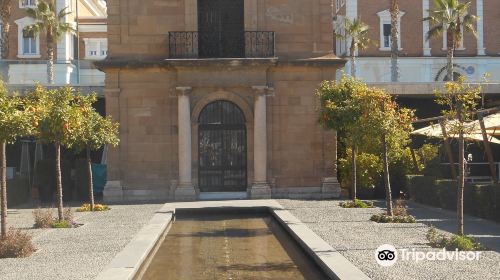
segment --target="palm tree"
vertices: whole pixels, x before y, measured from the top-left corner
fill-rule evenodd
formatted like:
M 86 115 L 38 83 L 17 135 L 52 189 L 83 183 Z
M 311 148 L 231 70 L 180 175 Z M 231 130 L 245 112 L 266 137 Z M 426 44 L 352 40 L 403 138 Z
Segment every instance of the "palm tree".
M 39 1 L 35 9 L 28 8 L 26 11 L 29 17 L 34 18 L 35 23 L 25 27 L 23 32 L 27 32 L 34 36 L 44 32 L 46 36 L 47 52 L 48 57 L 47 66 L 48 84 L 54 84 L 54 51 L 56 44 L 63 35 L 69 32 L 74 33 L 75 31 L 70 24 L 65 22 L 65 17 L 72 13 L 67 11 L 67 7 L 64 8 L 57 12 L 55 0 L 45 0 L 43 1 Z
M 398 58 L 399 46 L 399 32 L 398 28 L 399 6 L 399 0 L 391 0 L 391 6 L 390 10 L 391 20 L 391 82 L 398 82 L 400 73 L 399 72 Z
M 356 78 L 356 61 L 357 51 L 360 50 L 366 49 L 371 42 L 371 41 L 368 37 L 368 32 L 370 27 L 359 19 L 355 19 L 351 21 L 350 19 L 346 18 L 344 24 L 345 34 L 337 34 L 336 36 L 341 39 L 350 40 L 349 56 L 351 60 L 351 76 Z
M 477 17 L 468 13 L 471 2 L 469 1 L 462 3 L 458 0 L 435 0 L 435 10 L 430 10 L 429 12 L 430 16 L 423 19 L 424 21 L 428 21 L 434 26 L 427 32 L 427 40 L 441 35 L 446 31 L 447 39 L 447 80 L 454 80 L 453 69 L 453 62 L 455 49 L 458 47 L 462 39 L 462 31 L 470 32 L 476 37 L 476 32 L 474 28 L 474 24 L 477 19 Z
M 455 80 L 453 73 L 453 60 L 455 51 L 462 39 L 462 31 L 466 31 L 471 33 L 476 37 L 476 32 L 474 28 L 474 24 L 477 19 L 477 17 L 468 13 L 471 2 L 460 3 L 460 0 L 435 0 L 435 10 L 429 11 L 430 16 L 423 19 L 430 21 L 434 26 L 427 32 L 427 40 L 442 34 L 446 31 L 447 37 L 447 79 L 451 81 Z M 458 133 L 459 137 L 459 179 L 457 189 L 457 208 L 458 234 L 463 235 L 463 195 L 465 182 L 464 181 L 464 171 L 465 167 L 464 158 L 464 133 L 463 129 L 459 129 Z M 462 113 L 463 104 L 462 99 L 458 98 L 456 106 L 457 110 L 457 116 L 459 123 L 462 123 L 463 111 Z
M 9 52 L 9 43 L 10 23 L 10 19 L 12 12 L 12 0 L 2 0 L 0 4 L 0 18 L 2 26 L 1 29 L 0 47 L 1 49 L 1 58 L 6 59 L 8 58 Z

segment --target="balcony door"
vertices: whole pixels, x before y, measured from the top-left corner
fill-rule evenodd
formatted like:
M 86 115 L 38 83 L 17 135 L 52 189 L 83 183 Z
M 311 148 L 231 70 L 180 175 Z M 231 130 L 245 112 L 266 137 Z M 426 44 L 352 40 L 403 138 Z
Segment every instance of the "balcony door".
M 198 0 L 198 29 L 199 35 L 198 39 L 199 53 L 199 58 L 231 58 L 244 57 L 245 51 L 244 24 L 244 0 Z

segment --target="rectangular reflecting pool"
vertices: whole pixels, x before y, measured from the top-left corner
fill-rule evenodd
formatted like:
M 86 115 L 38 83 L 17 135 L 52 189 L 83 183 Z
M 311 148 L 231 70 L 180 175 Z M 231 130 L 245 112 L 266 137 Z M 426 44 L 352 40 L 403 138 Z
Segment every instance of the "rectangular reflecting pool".
M 225 279 L 309 279 L 314 280 L 329 279 L 321 269 L 274 218 L 269 213 L 252 212 L 235 214 L 225 211 L 204 213 L 195 212 L 177 213 L 175 221 L 155 253 L 146 264 L 138 275 L 138 279 L 156 280 L 163 279 L 212 279 L 216 280 Z

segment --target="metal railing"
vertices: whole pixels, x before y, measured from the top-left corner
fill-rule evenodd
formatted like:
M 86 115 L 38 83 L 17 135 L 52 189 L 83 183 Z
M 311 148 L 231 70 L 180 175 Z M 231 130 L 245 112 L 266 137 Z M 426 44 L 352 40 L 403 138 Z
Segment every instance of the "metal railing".
M 168 36 L 169 52 L 169 58 L 176 59 L 195 59 L 203 57 L 206 58 L 223 58 L 269 58 L 275 56 L 275 32 L 271 31 L 244 31 L 244 44 L 238 44 L 229 40 L 226 44 L 222 40 L 215 43 L 219 49 L 208 49 L 214 48 L 214 44 L 210 44 L 204 45 L 200 39 L 209 37 L 196 31 L 181 31 L 179 32 L 169 32 Z M 234 53 L 239 54 L 232 57 Z

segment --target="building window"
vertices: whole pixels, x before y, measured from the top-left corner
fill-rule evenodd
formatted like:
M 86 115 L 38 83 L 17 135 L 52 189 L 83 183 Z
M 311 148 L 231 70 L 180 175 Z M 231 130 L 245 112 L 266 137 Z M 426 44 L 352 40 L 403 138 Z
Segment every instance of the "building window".
M 389 10 L 385 10 L 377 13 L 380 20 L 380 37 L 379 50 L 384 51 L 391 51 L 391 18 Z M 402 50 L 401 39 L 402 36 L 401 31 L 401 19 L 403 15 L 404 17 L 404 12 L 400 11 L 398 18 L 397 28 L 399 32 L 398 42 L 399 50 Z
M 336 11 L 338 12 L 343 5 L 345 5 L 345 0 L 336 0 Z
M 24 32 L 24 28 L 34 23 L 34 19 L 27 17 L 16 20 L 15 23 L 17 24 L 18 32 L 18 52 L 17 56 L 20 58 L 40 58 L 39 36 L 29 32 Z
M 32 32 L 29 32 L 23 31 L 22 46 L 23 51 L 22 54 L 25 55 L 36 55 L 37 53 L 37 42 L 36 38 Z
M 335 29 L 336 34 L 340 35 L 342 37 L 338 37 L 335 39 L 336 45 L 336 55 L 340 57 L 341 56 L 343 56 L 346 52 L 347 47 L 346 44 L 346 39 L 342 38 L 345 36 L 345 18 L 342 16 L 338 16 L 336 22 L 336 31 Z
M 36 7 L 37 3 L 37 0 L 20 0 L 19 5 L 20 8 L 32 8 Z
M 88 59 L 102 59 L 106 57 L 108 53 L 107 43 L 107 39 L 105 38 L 86 38 L 84 39 L 85 45 L 85 58 Z
M 382 47 L 385 48 L 390 48 L 391 46 L 391 24 L 388 24 L 384 23 L 383 26 L 383 43 Z

